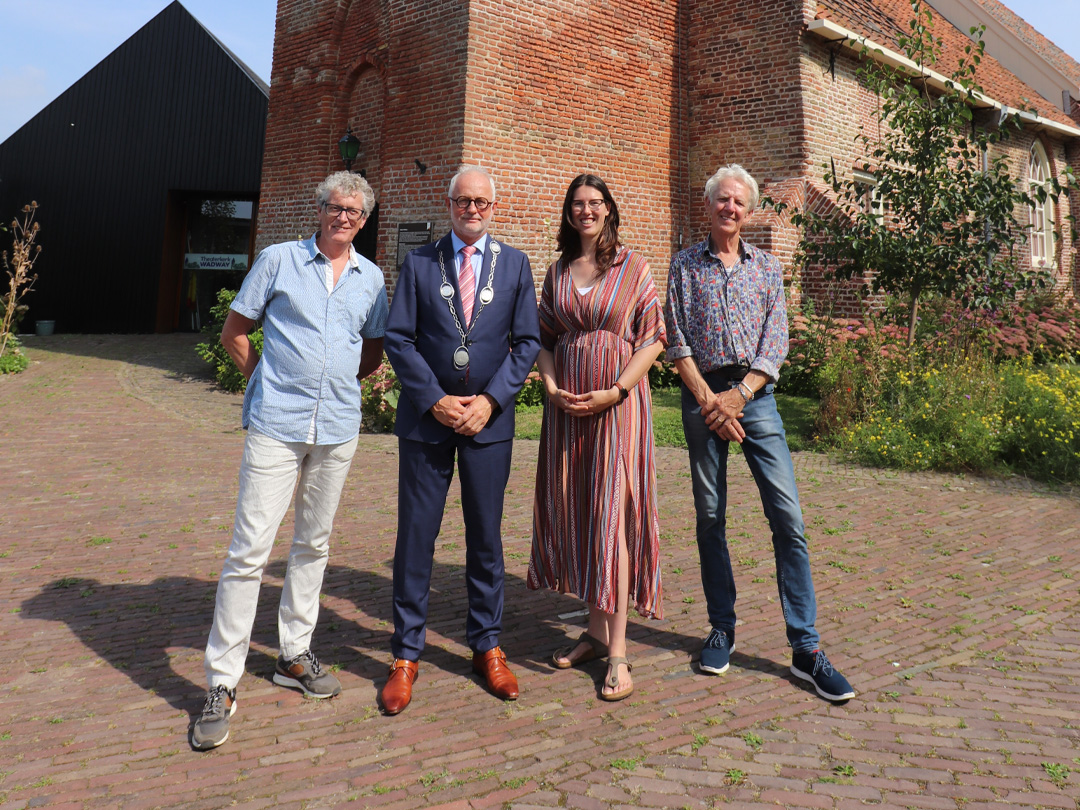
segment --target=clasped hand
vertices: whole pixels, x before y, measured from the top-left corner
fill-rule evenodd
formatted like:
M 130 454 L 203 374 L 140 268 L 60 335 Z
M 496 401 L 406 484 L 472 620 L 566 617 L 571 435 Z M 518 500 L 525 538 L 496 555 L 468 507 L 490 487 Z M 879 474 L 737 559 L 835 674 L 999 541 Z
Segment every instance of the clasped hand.
M 600 413 L 618 402 L 619 398 L 619 391 L 614 387 L 609 389 L 592 391 L 582 394 L 576 394 L 557 388 L 553 391 L 548 391 L 548 397 L 556 407 L 573 416 L 583 416 Z
M 743 427 L 738 420 L 742 418 L 745 403 L 740 393 L 733 388 L 719 393 L 713 393 L 707 401 L 701 405 L 701 412 L 705 419 L 707 427 L 714 432 L 722 439 L 736 442 L 741 444 L 746 435 Z
M 481 395 L 459 396 L 445 395 L 432 406 L 431 411 L 439 422 L 454 429 L 456 433 L 467 436 L 473 436 L 480 432 L 490 420 L 494 407 L 492 398 L 486 394 Z

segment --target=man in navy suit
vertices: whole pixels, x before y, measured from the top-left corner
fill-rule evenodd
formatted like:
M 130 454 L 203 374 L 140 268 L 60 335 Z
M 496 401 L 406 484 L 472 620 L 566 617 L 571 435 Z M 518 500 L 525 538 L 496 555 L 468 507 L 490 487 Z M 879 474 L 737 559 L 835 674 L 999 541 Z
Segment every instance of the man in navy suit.
M 496 206 L 494 182 L 484 168 L 464 165 L 450 181 L 447 204 L 453 231 L 438 241 L 413 251 L 405 258 L 395 289 L 385 337 L 385 350 L 402 385 L 394 430 L 399 439 L 399 516 L 393 587 L 394 632 L 391 643 L 394 660 L 381 694 L 384 712 L 393 716 L 408 706 L 425 640 L 427 611 L 434 549 L 456 460 L 460 476 L 466 539 L 466 577 L 469 606 L 465 637 L 473 653 L 473 669 L 484 678 L 491 693 L 507 701 L 518 698 L 518 684 L 499 645 L 503 599 L 504 565 L 500 527 L 514 435 L 514 401 L 540 349 L 536 297 L 530 264 L 525 254 L 491 238 L 487 232 Z

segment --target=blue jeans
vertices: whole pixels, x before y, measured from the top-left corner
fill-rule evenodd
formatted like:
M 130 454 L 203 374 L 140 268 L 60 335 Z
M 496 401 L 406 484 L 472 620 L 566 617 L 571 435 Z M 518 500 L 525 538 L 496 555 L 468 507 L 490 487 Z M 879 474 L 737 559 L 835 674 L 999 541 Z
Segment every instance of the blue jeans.
M 741 422 L 746 434 L 742 448 L 758 489 L 772 533 L 779 596 L 785 619 L 788 642 L 796 654 L 818 649 L 819 637 L 816 628 L 816 601 L 793 465 L 781 417 L 777 410 L 772 385 L 767 385 L 745 407 Z M 684 384 L 682 388 L 682 418 L 689 451 L 697 521 L 696 530 L 703 588 L 711 624 L 734 638 L 736 589 L 725 532 L 727 497 L 726 469 L 729 445 L 707 427 L 696 400 Z M 718 392 L 734 385 L 716 373 L 703 375 L 711 390 Z

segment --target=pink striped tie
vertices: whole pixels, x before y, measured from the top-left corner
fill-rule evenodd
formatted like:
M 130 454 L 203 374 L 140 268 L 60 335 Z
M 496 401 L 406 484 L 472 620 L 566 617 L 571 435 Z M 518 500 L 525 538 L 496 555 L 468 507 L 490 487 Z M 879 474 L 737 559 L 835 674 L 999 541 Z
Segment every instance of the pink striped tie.
M 475 278 L 471 258 L 478 250 L 470 244 L 461 249 L 461 258 L 458 277 L 461 294 L 463 312 L 466 325 L 471 324 L 475 292 Z

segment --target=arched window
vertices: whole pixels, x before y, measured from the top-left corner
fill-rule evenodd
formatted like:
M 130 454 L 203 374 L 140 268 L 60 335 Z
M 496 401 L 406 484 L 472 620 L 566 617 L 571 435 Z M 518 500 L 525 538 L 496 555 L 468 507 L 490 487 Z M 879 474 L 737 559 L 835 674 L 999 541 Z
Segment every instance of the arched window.
M 1036 140 L 1030 149 L 1028 173 L 1030 191 L 1034 198 L 1033 205 L 1029 208 L 1031 257 L 1033 266 L 1046 266 L 1052 263 L 1054 256 L 1054 241 L 1053 228 L 1054 222 L 1053 201 L 1049 196 L 1050 167 L 1046 151 L 1040 142 Z M 1048 193 L 1042 202 L 1036 196 L 1041 189 Z

